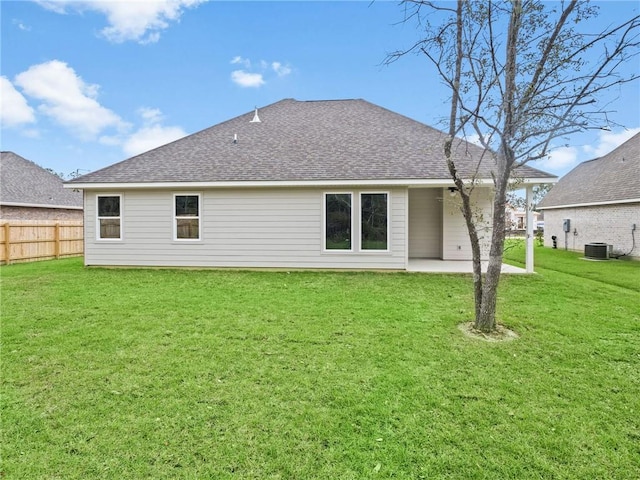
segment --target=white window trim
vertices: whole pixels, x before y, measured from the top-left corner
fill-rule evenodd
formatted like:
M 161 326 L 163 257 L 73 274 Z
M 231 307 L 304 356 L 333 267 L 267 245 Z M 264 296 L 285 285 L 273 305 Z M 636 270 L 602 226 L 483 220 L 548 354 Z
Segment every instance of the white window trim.
M 356 195 L 351 191 L 325 191 L 322 196 L 323 213 L 322 218 L 322 251 L 325 253 L 346 254 L 355 252 L 354 247 L 356 240 L 354 233 L 356 233 L 354 228 L 355 222 L 355 217 L 354 213 L 355 201 Z M 327 195 L 333 195 L 335 194 L 343 194 L 341 195 L 349 194 L 351 197 L 351 223 L 350 227 L 351 241 L 351 249 L 326 249 L 326 231 L 327 213 L 326 208 L 327 204 L 326 200 Z
M 121 242 L 124 236 L 123 207 L 123 195 L 120 193 L 104 193 L 102 194 L 96 194 L 96 240 L 102 242 Z M 119 217 L 99 217 L 99 199 L 105 197 L 119 197 L 119 203 L 120 211 Z M 120 220 L 120 238 L 102 238 L 100 235 L 101 228 L 100 221 L 102 219 L 116 219 L 116 218 Z
M 202 242 L 202 194 L 198 192 L 197 193 L 191 192 L 178 192 L 173 194 L 172 199 L 172 204 L 171 208 L 172 213 L 173 233 L 173 241 L 183 243 L 183 242 L 192 243 Z M 197 217 L 178 217 L 176 214 L 176 196 L 198 196 L 198 213 Z M 179 218 L 198 219 L 198 239 L 184 238 L 177 238 L 177 221 Z
M 362 253 L 387 253 L 391 251 L 391 230 L 390 232 L 391 220 L 390 216 L 391 208 L 391 196 L 389 191 L 361 191 L 359 194 L 359 208 L 358 212 L 359 222 L 358 251 Z M 369 194 L 385 194 L 387 199 L 386 206 L 387 211 L 386 214 L 387 223 L 386 228 L 386 237 L 387 249 L 362 249 L 362 196 Z

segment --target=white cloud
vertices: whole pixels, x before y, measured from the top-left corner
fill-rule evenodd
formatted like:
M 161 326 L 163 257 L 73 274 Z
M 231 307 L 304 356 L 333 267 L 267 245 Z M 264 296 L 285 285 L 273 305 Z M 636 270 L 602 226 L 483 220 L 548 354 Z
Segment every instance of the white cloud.
M 39 4 L 44 8 L 53 12 L 60 14 L 67 14 L 65 7 L 70 2 L 63 0 L 35 0 L 35 3 Z
M 101 34 L 111 42 L 120 43 L 131 40 L 144 44 L 157 42 L 160 37 L 160 32 L 168 27 L 171 22 L 179 21 L 184 9 L 195 7 L 206 0 L 162 0 L 140 1 L 118 0 L 61 0 L 51 1 L 39 0 L 39 4 L 47 9 L 60 14 L 68 13 L 68 10 L 83 11 L 96 11 L 105 15 L 109 25 L 101 30 Z
M 137 113 L 142 119 L 144 125 L 135 132 L 127 137 L 122 146 L 126 155 L 131 156 L 139 154 L 150 150 L 188 135 L 180 126 L 163 126 L 161 123 L 164 117 L 160 109 L 144 107 L 138 109 Z M 103 142 L 109 139 L 102 139 Z
M 284 65 L 279 62 L 272 62 L 271 66 L 275 73 L 280 77 L 286 76 L 290 74 L 292 71 L 291 67 L 287 65 Z
M 142 107 L 138 109 L 138 113 L 146 124 L 156 124 L 160 122 L 164 118 L 162 112 L 159 110 L 161 109 L 153 108 Z
M 140 107 L 137 111 L 141 126 L 131 134 L 132 124 L 124 121 L 119 115 L 101 105 L 97 100 L 100 86 L 85 83 L 81 77 L 64 62 L 55 60 L 33 66 L 16 76 L 15 82 L 27 96 L 41 101 L 37 111 L 49 116 L 54 122 L 66 128 L 84 140 L 95 140 L 104 145 L 121 147 L 125 153 L 130 156 L 147 151 L 185 136 L 186 132 L 179 126 L 162 126 L 164 116 L 159 108 Z M 21 125 L 35 122 L 35 111 L 28 105 L 24 96 L 4 77 L 0 77 L 2 104 L 2 123 L 8 126 Z M 33 138 L 39 134 L 34 129 L 22 133 Z
M 598 158 L 607 154 L 635 135 L 640 132 L 640 127 L 621 131 L 622 132 L 616 133 L 608 131 L 598 131 L 598 138 L 594 145 L 587 145 L 583 147 L 584 151 L 593 158 Z
M 568 169 L 576 165 L 578 161 L 579 152 L 577 148 L 569 146 L 564 146 L 562 147 L 554 148 L 550 150 L 547 158 L 540 160 L 539 164 L 541 168 L 553 171 L 559 171 Z
M 234 65 L 241 65 L 243 69 L 232 71 L 231 78 L 233 82 L 242 87 L 252 87 L 256 88 L 266 84 L 265 75 L 274 72 L 278 77 L 282 77 L 292 74 L 292 66 L 278 61 L 268 62 L 264 60 L 257 62 L 253 62 L 249 59 L 241 56 L 236 56 L 229 62 Z
M 640 127 L 622 131 L 617 133 L 606 131 L 599 131 L 597 137 L 595 135 L 591 140 L 591 144 L 578 146 L 565 146 L 552 148 L 547 157 L 536 162 L 536 166 L 542 169 L 558 174 L 563 174 L 581 162 L 597 158 L 607 154 L 629 139 L 636 134 L 640 132 Z
M 482 147 L 482 144 L 481 144 L 479 135 L 476 133 L 468 135 L 465 138 L 466 141 L 475 145 L 478 146 Z
M 23 23 L 21 20 L 17 19 L 13 19 L 12 22 L 12 24 L 17 26 L 18 28 L 19 29 L 23 31 L 30 31 L 31 29 L 31 27 Z
M 232 59 L 230 63 L 233 64 L 238 64 L 243 66 L 244 68 L 249 69 L 251 68 L 251 61 L 240 56 L 237 56 Z
M 123 146 L 123 150 L 127 155 L 132 156 L 139 154 L 160 146 L 183 137 L 187 134 L 180 127 L 174 126 L 167 127 L 160 125 L 148 125 L 141 128 L 133 134 L 128 137 Z
M 463 137 L 466 141 L 477 146 L 482 147 L 483 147 L 483 145 L 480 139 L 480 135 L 477 133 L 473 133 L 467 135 Z M 487 133 L 483 134 L 483 140 L 490 145 L 492 140 L 492 135 L 490 134 L 485 134 Z
M 13 127 L 35 122 L 35 116 L 33 108 L 29 106 L 26 99 L 20 92 L 16 90 L 12 83 L 3 75 L 0 79 L 0 96 L 3 100 L 0 104 L 0 115 L 2 126 Z
M 262 73 L 250 73 L 243 70 L 236 70 L 231 73 L 231 78 L 233 82 L 240 86 L 245 88 L 252 87 L 256 88 L 261 86 L 265 83 Z
M 124 129 L 128 126 L 117 114 L 102 106 L 96 99 L 100 86 L 87 84 L 76 72 L 64 62 L 54 60 L 33 66 L 16 76 L 15 83 L 22 88 L 25 94 L 42 102 L 37 110 L 50 117 L 57 123 L 69 129 L 76 135 L 85 140 L 93 139 L 104 130 L 110 128 Z

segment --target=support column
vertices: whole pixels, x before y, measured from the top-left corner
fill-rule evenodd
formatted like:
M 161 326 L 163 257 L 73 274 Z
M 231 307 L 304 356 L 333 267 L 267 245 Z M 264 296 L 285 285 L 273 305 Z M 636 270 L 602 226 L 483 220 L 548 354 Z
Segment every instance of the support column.
M 526 188 L 526 246 L 525 250 L 526 254 L 526 273 L 534 273 L 534 247 L 533 202 L 533 187 L 529 184 Z

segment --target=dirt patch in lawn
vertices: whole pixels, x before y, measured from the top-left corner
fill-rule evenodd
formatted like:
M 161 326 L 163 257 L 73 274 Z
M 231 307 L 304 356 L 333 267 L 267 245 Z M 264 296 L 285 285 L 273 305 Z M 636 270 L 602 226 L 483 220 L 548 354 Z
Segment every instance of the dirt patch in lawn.
M 515 331 L 514 331 L 502 325 L 498 324 L 496 330 L 490 333 L 486 333 L 474 328 L 474 322 L 466 322 L 458 325 L 459 330 L 461 330 L 465 336 L 490 342 L 499 342 L 512 341 L 520 337 Z

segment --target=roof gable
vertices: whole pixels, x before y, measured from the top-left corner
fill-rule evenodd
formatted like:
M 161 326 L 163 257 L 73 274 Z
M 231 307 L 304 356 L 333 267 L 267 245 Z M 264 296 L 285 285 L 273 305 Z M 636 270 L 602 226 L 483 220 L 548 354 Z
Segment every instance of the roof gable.
M 56 175 L 28 160 L 12 152 L 0 152 L 0 204 L 16 204 L 51 208 L 58 207 L 81 208 L 83 204 L 82 193 L 77 191 L 68 190 L 63 187 L 63 180 Z
M 446 134 L 421 123 L 362 100 L 299 101 L 286 99 L 260 109 L 258 113 L 260 122 L 253 122 L 255 111 L 250 112 L 101 170 L 83 176 L 70 183 L 252 182 L 297 181 L 433 179 L 450 179 L 442 148 Z M 481 158 L 483 164 L 478 173 L 481 178 L 490 178 L 492 159 L 478 146 L 459 140 L 454 149 L 462 177 L 472 177 Z M 554 178 L 553 176 L 524 166 L 519 172 L 521 176 Z
M 602 157 L 581 163 L 563 177 L 549 192 L 542 201 L 538 208 L 549 208 L 572 205 L 627 202 L 633 200 L 640 201 L 640 132 L 623 144 L 608 154 Z

